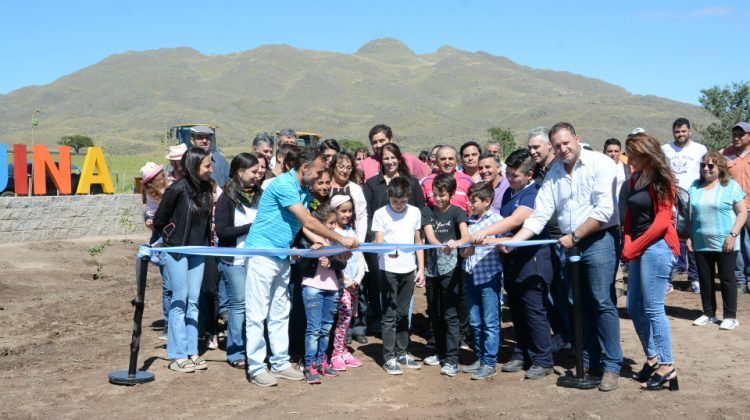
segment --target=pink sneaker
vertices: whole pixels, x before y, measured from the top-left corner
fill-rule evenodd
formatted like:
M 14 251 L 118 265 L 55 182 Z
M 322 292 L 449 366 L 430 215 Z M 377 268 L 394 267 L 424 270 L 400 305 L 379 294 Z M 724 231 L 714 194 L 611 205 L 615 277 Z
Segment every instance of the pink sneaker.
M 321 374 L 326 377 L 337 377 L 338 373 L 329 362 L 327 356 L 323 359 L 323 364 L 318 365 L 318 369 Z
M 346 364 L 346 366 L 355 368 L 357 367 L 361 367 L 363 364 L 363 362 L 349 353 L 346 353 L 343 357 L 344 360 Z
M 333 356 L 331 360 L 331 364 L 333 368 L 337 371 L 346 371 L 347 369 L 347 364 L 344 359 L 343 356 Z

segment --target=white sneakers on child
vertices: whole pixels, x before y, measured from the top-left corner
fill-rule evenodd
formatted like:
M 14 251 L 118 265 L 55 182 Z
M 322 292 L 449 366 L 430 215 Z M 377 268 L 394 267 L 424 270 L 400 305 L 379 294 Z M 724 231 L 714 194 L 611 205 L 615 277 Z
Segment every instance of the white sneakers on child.
M 709 317 L 705 315 L 701 315 L 701 316 L 694 321 L 693 320 L 693 325 L 696 326 L 702 326 L 714 323 L 719 323 L 718 319 L 714 315 L 713 317 Z
M 715 317 L 709 317 L 705 315 L 702 315 L 694 321 L 692 325 L 698 326 L 702 326 L 710 324 L 715 324 L 719 323 L 719 319 Z M 722 330 L 732 330 L 740 325 L 739 321 L 735 318 L 725 318 L 720 324 L 719 328 Z
M 739 326 L 739 322 L 737 319 L 731 318 L 725 318 L 721 323 L 719 328 L 722 330 L 732 330 Z

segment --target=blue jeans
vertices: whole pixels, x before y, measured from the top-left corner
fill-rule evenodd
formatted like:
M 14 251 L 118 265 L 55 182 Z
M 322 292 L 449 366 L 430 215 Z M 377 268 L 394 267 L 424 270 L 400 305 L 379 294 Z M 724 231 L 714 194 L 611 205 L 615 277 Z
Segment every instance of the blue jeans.
M 227 288 L 226 281 L 224 277 L 220 277 L 219 287 L 218 294 L 219 314 L 223 313 L 228 311 L 228 302 L 229 300 Z
M 582 239 L 578 246 L 581 252 L 580 270 L 581 276 L 581 288 L 582 302 L 575 302 L 582 307 L 584 366 L 596 369 L 602 368 L 606 371 L 614 372 L 619 374 L 622 364 L 623 356 L 620 341 L 620 332 L 619 315 L 615 304 L 616 298 L 614 281 L 619 257 L 616 254 L 616 240 L 615 235 L 620 235 L 615 229 L 607 229 L 592 234 Z M 569 262 L 566 255 L 561 262 L 564 270 Z
M 627 308 L 646 355 L 649 359 L 657 356 L 660 364 L 673 364 L 673 359 L 670 326 L 665 310 L 666 287 L 672 268 L 676 259 L 666 241 L 662 239 L 654 243 L 645 251 L 641 257 L 631 262 L 629 274 L 629 288 L 627 296 Z
M 266 368 L 265 360 L 266 356 L 266 342 L 264 334 L 267 325 L 268 338 L 272 354 L 269 360 L 273 371 L 283 371 L 291 366 L 288 353 L 289 341 L 288 331 L 290 303 L 287 291 L 288 287 L 290 271 L 290 260 L 272 257 L 254 256 L 249 258 L 248 263 L 247 277 L 245 285 L 245 314 L 247 345 L 246 352 L 248 359 L 248 375 L 253 376 Z
M 204 268 L 205 256 L 189 255 L 182 255 L 180 259 L 175 259 L 171 253 L 163 253 L 166 261 L 166 270 L 169 276 L 172 295 L 169 313 L 169 323 L 167 347 L 167 354 L 170 359 L 182 359 L 198 354 L 198 299 L 200 294 Z
M 750 277 L 750 220 L 745 220 L 747 221 L 744 226 L 741 230 L 741 249 L 740 253 L 742 257 L 743 267 L 743 275 L 741 279 L 738 275 L 738 282 L 742 284 L 746 284 L 747 277 Z M 749 219 L 750 219 L 750 208 L 748 212 Z
M 307 324 L 305 338 L 305 365 L 309 366 L 322 363 L 328 349 L 330 333 L 338 305 L 338 290 L 323 290 L 307 286 L 303 286 L 302 292 L 307 320 Z
M 169 274 L 166 266 L 165 255 L 160 255 L 159 270 L 163 280 L 162 289 L 162 301 L 163 311 L 164 325 L 166 329 L 168 327 L 169 319 L 169 312 L 171 305 L 172 292 L 169 283 Z
M 226 293 L 227 301 L 226 308 L 228 312 L 227 339 L 226 351 L 227 353 L 227 359 L 230 363 L 242 360 L 245 360 L 246 341 L 245 322 L 245 286 L 247 271 L 245 265 L 235 265 L 222 261 L 219 262 L 219 269 L 222 283 L 226 285 Z
M 687 250 L 686 241 L 680 241 L 680 256 L 676 258 L 676 262 L 674 266 L 676 271 L 683 272 L 687 271 L 688 275 L 688 280 L 691 282 L 697 282 L 698 280 L 697 266 L 694 252 L 689 251 Z M 669 283 L 672 283 L 672 277 L 670 273 Z
M 501 280 L 502 273 L 498 273 L 489 282 L 479 285 L 474 285 L 472 276 L 468 274 L 465 285 L 469 305 L 470 323 L 475 339 L 475 352 L 479 361 L 484 365 L 495 367 L 501 338 L 500 319 L 500 311 Z

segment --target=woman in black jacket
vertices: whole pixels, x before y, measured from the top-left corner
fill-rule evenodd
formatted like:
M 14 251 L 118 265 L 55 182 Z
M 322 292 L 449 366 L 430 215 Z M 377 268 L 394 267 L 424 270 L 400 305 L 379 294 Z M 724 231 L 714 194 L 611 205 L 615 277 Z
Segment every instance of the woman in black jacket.
M 412 176 L 399 148 L 395 143 L 387 143 L 382 147 L 380 155 L 380 173 L 369 179 L 365 184 L 363 191 L 367 203 L 368 229 L 366 238 L 369 243 L 375 239 L 371 228 L 374 212 L 389 203 L 386 189 L 391 180 L 396 177 L 404 177 L 408 179 L 411 189 L 408 204 L 421 209 L 425 206 L 425 200 L 419 180 Z M 364 253 L 368 268 L 366 279 L 367 305 L 360 305 L 359 317 L 367 317 L 368 331 L 372 334 L 380 333 L 380 322 L 382 313 L 379 282 L 380 271 L 376 253 Z
M 230 176 L 216 205 L 214 218 L 219 247 L 244 248 L 244 242 L 256 215 L 261 193 L 258 176 L 260 167 L 258 158 L 250 153 L 240 153 L 231 161 Z M 227 290 L 228 330 L 226 350 L 228 363 L 235 368 L 244 369 L 246 365 L 245 306 L 245 285 L 247 272 L 246 257 L 221 257 L 219 261 L 219 270 Z
M 199 147 L 192 147 L 183 156 L 181 162 L 185 172 L 185 176 L 168 187 L 154 216 L 154 229 L 162 233 L 166 246 L 183 246 L 187 245 L 206 246 L 210 244 L 212 198 L 213 185 L 211 180 L 212 162 L 210 153 Z M 171 281 L 172 295 L 169 313 L 169 325 L 167 347 L 168 357 L 172 360 L 168 368 L 180 372 L 190 372 L 207 369 L 207 362 L 198 355 L 198 298 L 200 293 L 204 267 L 205 256 L 165 253 L 166 265 Z

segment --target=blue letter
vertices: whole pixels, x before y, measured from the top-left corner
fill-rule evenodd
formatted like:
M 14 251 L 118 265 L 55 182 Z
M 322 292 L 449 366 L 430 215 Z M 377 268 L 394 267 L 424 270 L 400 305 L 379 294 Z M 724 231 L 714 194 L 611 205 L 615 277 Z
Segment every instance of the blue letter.
M 8 160 L 7 145 L 5 144 L 0 144 L 0 192 L 6 189 L 8 182 L 8 163 L 7 165 Z

